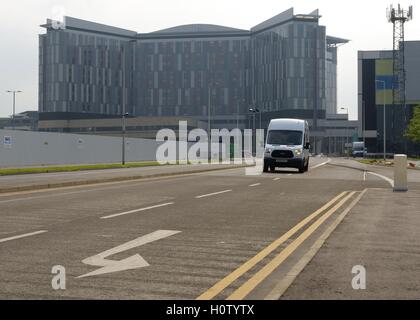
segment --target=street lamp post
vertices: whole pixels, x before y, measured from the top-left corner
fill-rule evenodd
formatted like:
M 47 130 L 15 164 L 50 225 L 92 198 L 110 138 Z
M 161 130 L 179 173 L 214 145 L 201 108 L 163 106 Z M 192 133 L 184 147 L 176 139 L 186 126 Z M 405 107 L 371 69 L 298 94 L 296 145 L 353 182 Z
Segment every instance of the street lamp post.
M 362 129 L 363 141 L 365 148 L 366 146 L 366 136 L 365 138 L 366 124 L 365 120 L 366 112 L 366 105 L 365 101 L 363 101 L 362 106 L 362 124 Z
M 255 107 L 249 109 L 249 112 L 252 113 L 253 117 L 253 137 L 255 137 L 255 147 L 257 146 L 256 129 L 256 113 L 259 113 L 260 119 L 260 130 L 261 128 L 261 113 L 259 109 Z M 254 141 L 254 138 L 253 139 Z M 255 149 L 256 151 L 256 148 Z
M 124 166 L 126 163 L 125 141 L 126 129 L 126 122 L 125 120 L 127 115 L 126 110 L 126 73 L 125 54 L 125 50 L 124 45 L 126 44 L 122 44 L 121 49 L 122 59 L 121 61 L 123 73 L 122 71 L 122 165 Z
M 208 119 L 207 123 L 208 127 L 207 132 L 208 130 L 208 158 L 210 162 L 211 160 L 212 151 L 211 136 L 211 107 L 212 97 L 213 91 L 212 93 L 212 89 L 209 85 L 208 92 L 208 108 L 207 113 Z
M 126 144 L 125 140 L 126 136 L 126 118 L 127 118 L 129 114 L 128 113 L 124 113 L 122 116 L 122 165 L 125 165 L 126 163 Z
M 208 127 L 208 134 L 210 138 L 211 136 L 211 99 L 212 91 L 210 87 L 208 89 L 208 108 L 207 113 L 208 119 L 207 123 Z
M 256 130 L 256 113 L 259 113 L 259 110 L 256 108 L 251 108 L 250 107 L 249 112 L 253 114 L 253 128 L 251 129 Z
M 239 114 L 240 100 L 237 101 L 237 105 L 236 120 L 236 127 L 238 130 L 239 126 Z
M 262 129 L 262 112 L 258 109 L 256 109 L 256 110 L 259 115 L 259 129 Z
M 386 131 L 386 94 L 385 96 L 386 90 L 386 82 L 381 80 L 375 80 L 375 82 L 384 84 L 383 85 L 383 109 L 384 107 L 383 116 L 383 136 L 383 140 L 384 160 L 386 163 L 386 136 L 387 138 Z
M 121 61 L 122 67 L 122 111 L 121 115 L 122 123 L 122 151 L 121 159 L 122 161 L 122 165 L 126 165 L 126 144 L 125 140 L 126 136 L 126 119 L 129 115 L 126 111 L 126 102 L 127 98 L 126 93 L 126 70 L 125 47 L 124 48 L 125 44 L 124 42 L 121 46 L 121 53 L 122 57 Z M 126 43 L 134 43 L 137 41 L 135 40 L 131 40 Z
M 256 110 L 252 108 L 248 110 L 250 111 L 248 112 L 252 113 L 253 117 L 253 125 L 252 130 L 254 131 L 256 128 L 256 123 L 255 118 Z
M 16 104 L 16 94 L 21 93 L 23 92 L 19 90 L 8 90 L 5 92 L 10 93 L 14 94 L 13 95 L 13 106 L 12 123 L 12 128 L 14 131 L 15 127 L 15 120 Z
M 349 134 L 348 127 L 347 124 L 345 129 L 346 141 L 346 147 L 344 148 L 345 152 L 347 150 L 347 146 L 349 143 Z M 342 107 L 341 110 L 346 110 L 347 114 L 347 120 L 348 118 L 348 108 Z
M 256 108 L 256 111 L 259 115 L 259 129 L 262 130 L 262 111 L 261 113 L 260 109 Z M 264 137 L 260 138 L 259 143 L 259 147 L 261 147 L 264 142 Z M 256 138 L 257 140 L 257 137 Z

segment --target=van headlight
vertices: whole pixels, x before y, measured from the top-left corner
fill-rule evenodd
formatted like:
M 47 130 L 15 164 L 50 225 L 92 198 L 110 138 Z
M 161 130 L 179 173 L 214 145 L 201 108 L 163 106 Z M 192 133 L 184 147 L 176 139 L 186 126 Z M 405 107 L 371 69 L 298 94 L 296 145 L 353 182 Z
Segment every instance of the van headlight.
M 270 148 L 266 148 L 265 153 L 270 154 L 271 154 L 273 150 Z
M 300 149 L 295 149 L 294 152 L 295 156 L 299 157 L 300 156 L 303 154 L 303 149 L 299 148 Z

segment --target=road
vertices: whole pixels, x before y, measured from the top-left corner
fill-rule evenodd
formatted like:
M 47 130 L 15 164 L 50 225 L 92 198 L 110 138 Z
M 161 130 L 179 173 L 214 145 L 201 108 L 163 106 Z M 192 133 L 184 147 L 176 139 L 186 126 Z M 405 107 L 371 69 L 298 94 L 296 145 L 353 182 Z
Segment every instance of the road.
M 314 158 L 309 173 L 301 175 L 290 169 L 261 175 L 247 175 L 245 168 L 103 184 L 11 193 L 0 195 L 0 299 L 259 299 L 264 299 L 270 296 L 291 266 L 298 262 L 320 235 L 367 189 L 390 190 L 390 183 L 384 177 L 393 178 L 390 169 L 369 167 L 376 175 L 368 173 L 350 160 Z M 54 277 L 53 266 L 65 266 L 66 290 L 54 290 L 51 283 Z M 420 190 L 419 172 L 410 172 L 410 188 Z M 30 183 L 37 179 L 48 180 L 49 175 L 28 177 Z M 296 289 L 289 298 L 299 298 L 300 290 Z M 25 183 L 23 176 L 18 183 Z M 67 179 L 71 174 L 61 175 Z
M 0 192 L 13 188 L 18 188 L 40 186 L 45 186 L 59 184 L 74 184 L 92 181 L 105 180 L 110 180 L 121 178 L 128 178 L 132 179 L 137 178 L 151 177 L 159 175 L 166 175 L 191 172 L 199 170 L 210 170 L 221 169 L 228 166 L 222 164 L 202 165 L 179 165 L 157 166 L 118 169 L 93 170 L 70 172 L 46 173 L 38 174 L 22 175 L 0 176 Z

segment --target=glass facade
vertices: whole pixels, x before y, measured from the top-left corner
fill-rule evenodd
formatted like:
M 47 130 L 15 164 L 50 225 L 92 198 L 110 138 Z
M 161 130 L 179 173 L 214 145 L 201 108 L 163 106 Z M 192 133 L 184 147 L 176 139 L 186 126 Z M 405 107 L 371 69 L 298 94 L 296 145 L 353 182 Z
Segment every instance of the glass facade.
M 250 88 L 250 84 L 247 80 L 249 45 L 248 39 L 235 38 L 229 39 L 162 40 L 138 42 L 133 49 L 136 53 L 134 69 L 134 83 L 136 88 L 142 88 L 136 92 L 134 99 L 135 103 L 134 110 L 135 115 L 148 116 L 207 116 L 209 99 L 213 114 L 222 115 L 229 115 L 236 114 L 238 103 L 242 110 L 245 105 L 244 101 L 248 99 L 246 95 Z
M 123 111 L 123 84 L 126 89 L 125 111 L 134 116 L 191 116 L 199 118 L 207 117 L 209 112 L 215 116 L 232 116 L 247 114 L 250 106 L 256 106 L 264 113 L 289 111 L 295 115 L 325 114 L 327 110 L 336 110 L 336 58 L 327 45 L 326 28 L 318 24 L 319 15 L 293 16 L 287 10 L 286 16 L 263 23 L 263 27 L 250 31 L 216 26 L 200 25 L 182 26 L 147 34 L 140 34 L 71 18 L 65 29 L 55 30 L 51 23 L 44 26 L 47 30 L 46 34 L 40 36 L 39 79 L 39 112 L 64 112 L 121 115 Z
M 293 21 L 252 36 L 253 60 L 252 71 L 255 85 L 254 90 L 255 103 L 266 112 L 284 110 L 325 110 L 325 101 L 326 97 L 325 84 L 326 35 L 324 27 L 319 26 L 317 22 L 308 22 Z

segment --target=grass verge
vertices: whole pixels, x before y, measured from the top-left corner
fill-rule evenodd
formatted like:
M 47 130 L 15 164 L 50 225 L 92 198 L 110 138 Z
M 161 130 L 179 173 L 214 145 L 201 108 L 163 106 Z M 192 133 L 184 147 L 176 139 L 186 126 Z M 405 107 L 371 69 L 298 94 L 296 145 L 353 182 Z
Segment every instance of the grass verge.
M 394 162 L 393 160 L 389 160 L 385 164 L 383 160 L 373 159 L 358 159 L 357 161 L 360 163 L 368 165 L 376 165 L 389 167 L 393 167 L 394 166 Z M 420 170 L 420 169 L 417 165 L 417 168 L 416 166 L 412 159 L 408 159 L 408 161 L 410 164 L 408 167 L 408 168 L 413 169 Z M 416 161 L 415 159 L 414 162 Z
M 356 160 L 360 163 L 365 164 L 372 165 L 377 163 L 377 160 L 371 159 L 363 159 L 359 160 Z
M 118 164 L 105 164 L 83 165 L 54 166 L 42 167 L 14 168 L 8 168 L 0 169 L 0 176 L 9 175 L 31 174 L 42 173 L 68 172 L 84 171 L 89 170 L 95 170 L 127 168 L 147 167 L 154 166 L 162 166 L 157 162 L 139 162 L 135 163 L 127 163 L 126 165 Z

